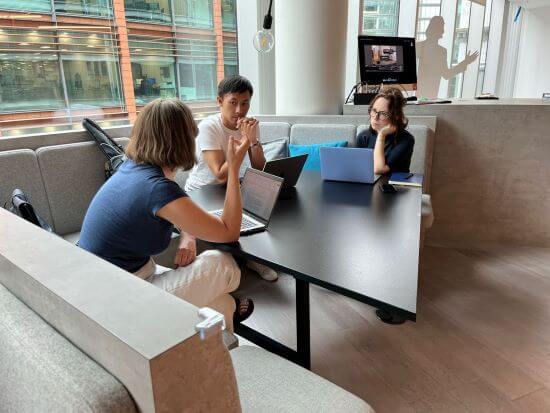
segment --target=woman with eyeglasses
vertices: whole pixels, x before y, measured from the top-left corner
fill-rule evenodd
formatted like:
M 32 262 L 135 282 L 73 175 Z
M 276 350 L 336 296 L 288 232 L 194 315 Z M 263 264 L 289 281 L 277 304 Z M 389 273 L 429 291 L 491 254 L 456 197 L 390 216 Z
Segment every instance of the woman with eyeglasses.
M 370 120 L 370 126 L 368 130 L 357 137 L 357 147 L 374 149 L 374 174 L 387 174 L 395 172 L 409 172 L 415 139 L 405 128 L 409 122 L 404 115 L 403 108 L 406 102 L 400 90 L 396 88 L 391 87 L 385 89 L 376 96 L 371 103 L 369 110 Z

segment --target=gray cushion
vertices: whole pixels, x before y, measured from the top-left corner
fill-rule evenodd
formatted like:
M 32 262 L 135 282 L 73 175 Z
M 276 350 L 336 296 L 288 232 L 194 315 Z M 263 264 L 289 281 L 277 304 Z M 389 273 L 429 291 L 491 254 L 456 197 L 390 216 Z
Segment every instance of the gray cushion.
M 135 412 L 136 408 L 132 399 L 123 385 L 105 370 L 78 349 L 8 291 L 5 287 L 0 284 L 0 369 L 3 373 L 0 377 L 0 410 L 10 412 L 59 412 L 63 411 L 86 412 Z
M 268 142 L 262 143 L 265 158 L 268 161 L 276 159 L 284 158 L 289 156 L 289 148 L 288 146 L 289 138 L 283 138 L 275 140 Z
M 16 188 L 22 189 L 27 195 L 36 212 L 51 225 L 53 226 L 53 222 L 36 155 L 33 150 L 25 149 L 0 152 L 0 207 L 4 206 L 6 202 L 10 201 L 12 192 Z
M 428 191 L 433 151 L 433 135 L 431 129 L 423 125 L 409 125 L 408 130 L 415 138 L 415 145 L 411 163 L 411 172 L 420 173 L 425 174 L 424 187 L 424 191 Z
M 80 230 L 87 209 L 94 195 L 105 181 L 104 166 L 106 159 L 93 141 L 80 143 L 52 146 L 40 148 L 36 151 L 46 191 L 56 232 L 61 235 L 76 232 Z M 124 145 L 129 141 L 125 138 L 119 138 L 118 142 Z
M 241 404 L 243 412 L 334 412 L 373 412 L 368 404 L 356 396 L 305 369 L 260 348 L 249 346 L 240 346 L 230 352 L 233 362 L 238 385 Z
M 344 140 L 348 140 L 348 146 L 356 146 L 356 126 L 347 124 L 296 124 L 291 127 L 290 144 L 297 144 L 301 145 L 308 144 L 313 144 Z
M 265 142 L 270 141 L 290 136 L 290 125 L 285 122 L 260 122 L 260 141 Z

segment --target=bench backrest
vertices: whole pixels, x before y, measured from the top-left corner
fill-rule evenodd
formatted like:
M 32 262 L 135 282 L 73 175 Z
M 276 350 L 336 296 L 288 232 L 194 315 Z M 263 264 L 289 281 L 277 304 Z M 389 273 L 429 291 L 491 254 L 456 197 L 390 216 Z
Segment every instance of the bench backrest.
M 53 221 L 36 154 L 33 150 L 28 149 L 9 150 L 0 153 L 0 208 L 10 202 L 11 196 L 14 189 L 18 188 L 24 191 L 38 214 L 50 224 L 53 226 Z

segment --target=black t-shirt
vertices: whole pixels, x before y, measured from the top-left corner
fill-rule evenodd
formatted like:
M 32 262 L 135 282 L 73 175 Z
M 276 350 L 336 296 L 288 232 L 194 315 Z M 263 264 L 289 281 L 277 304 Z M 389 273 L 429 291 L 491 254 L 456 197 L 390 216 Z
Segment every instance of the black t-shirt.
M 402 130 L 395 135 L 389 135 L 386 137 L 384 150 L 386 163 L 390 169 L 390 173 L 397 172 L 410 172 L 410 165 L 415 141 L 413 135 L 406 130 Z M 369 129 L 357 137 L 357 147 L 374 149 L 377 137 L 377 133 L 371 128 Z

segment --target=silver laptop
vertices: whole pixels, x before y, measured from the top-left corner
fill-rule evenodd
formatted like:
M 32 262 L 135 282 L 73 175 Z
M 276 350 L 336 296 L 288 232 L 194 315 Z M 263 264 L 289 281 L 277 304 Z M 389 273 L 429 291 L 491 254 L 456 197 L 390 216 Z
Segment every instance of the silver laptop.
M 248 234 L 265 230 L 267 227 L 272 213 L 284 181 L 284 179 L 252 168 L 247 168 L 241 186 L 241 190 L 243 207 L 243 211 L 241 227 L 241 234 Z M 215 215 L 221 216 L 223 209 L 210 212 Z
M 362 183 L 374 184 L 381 176 L 374 174 L 374 157 L 372 149 L 364 148 L 330 147 L 321 147 L 320 151 L 321 171 L 322 179 L 327 180 Z

